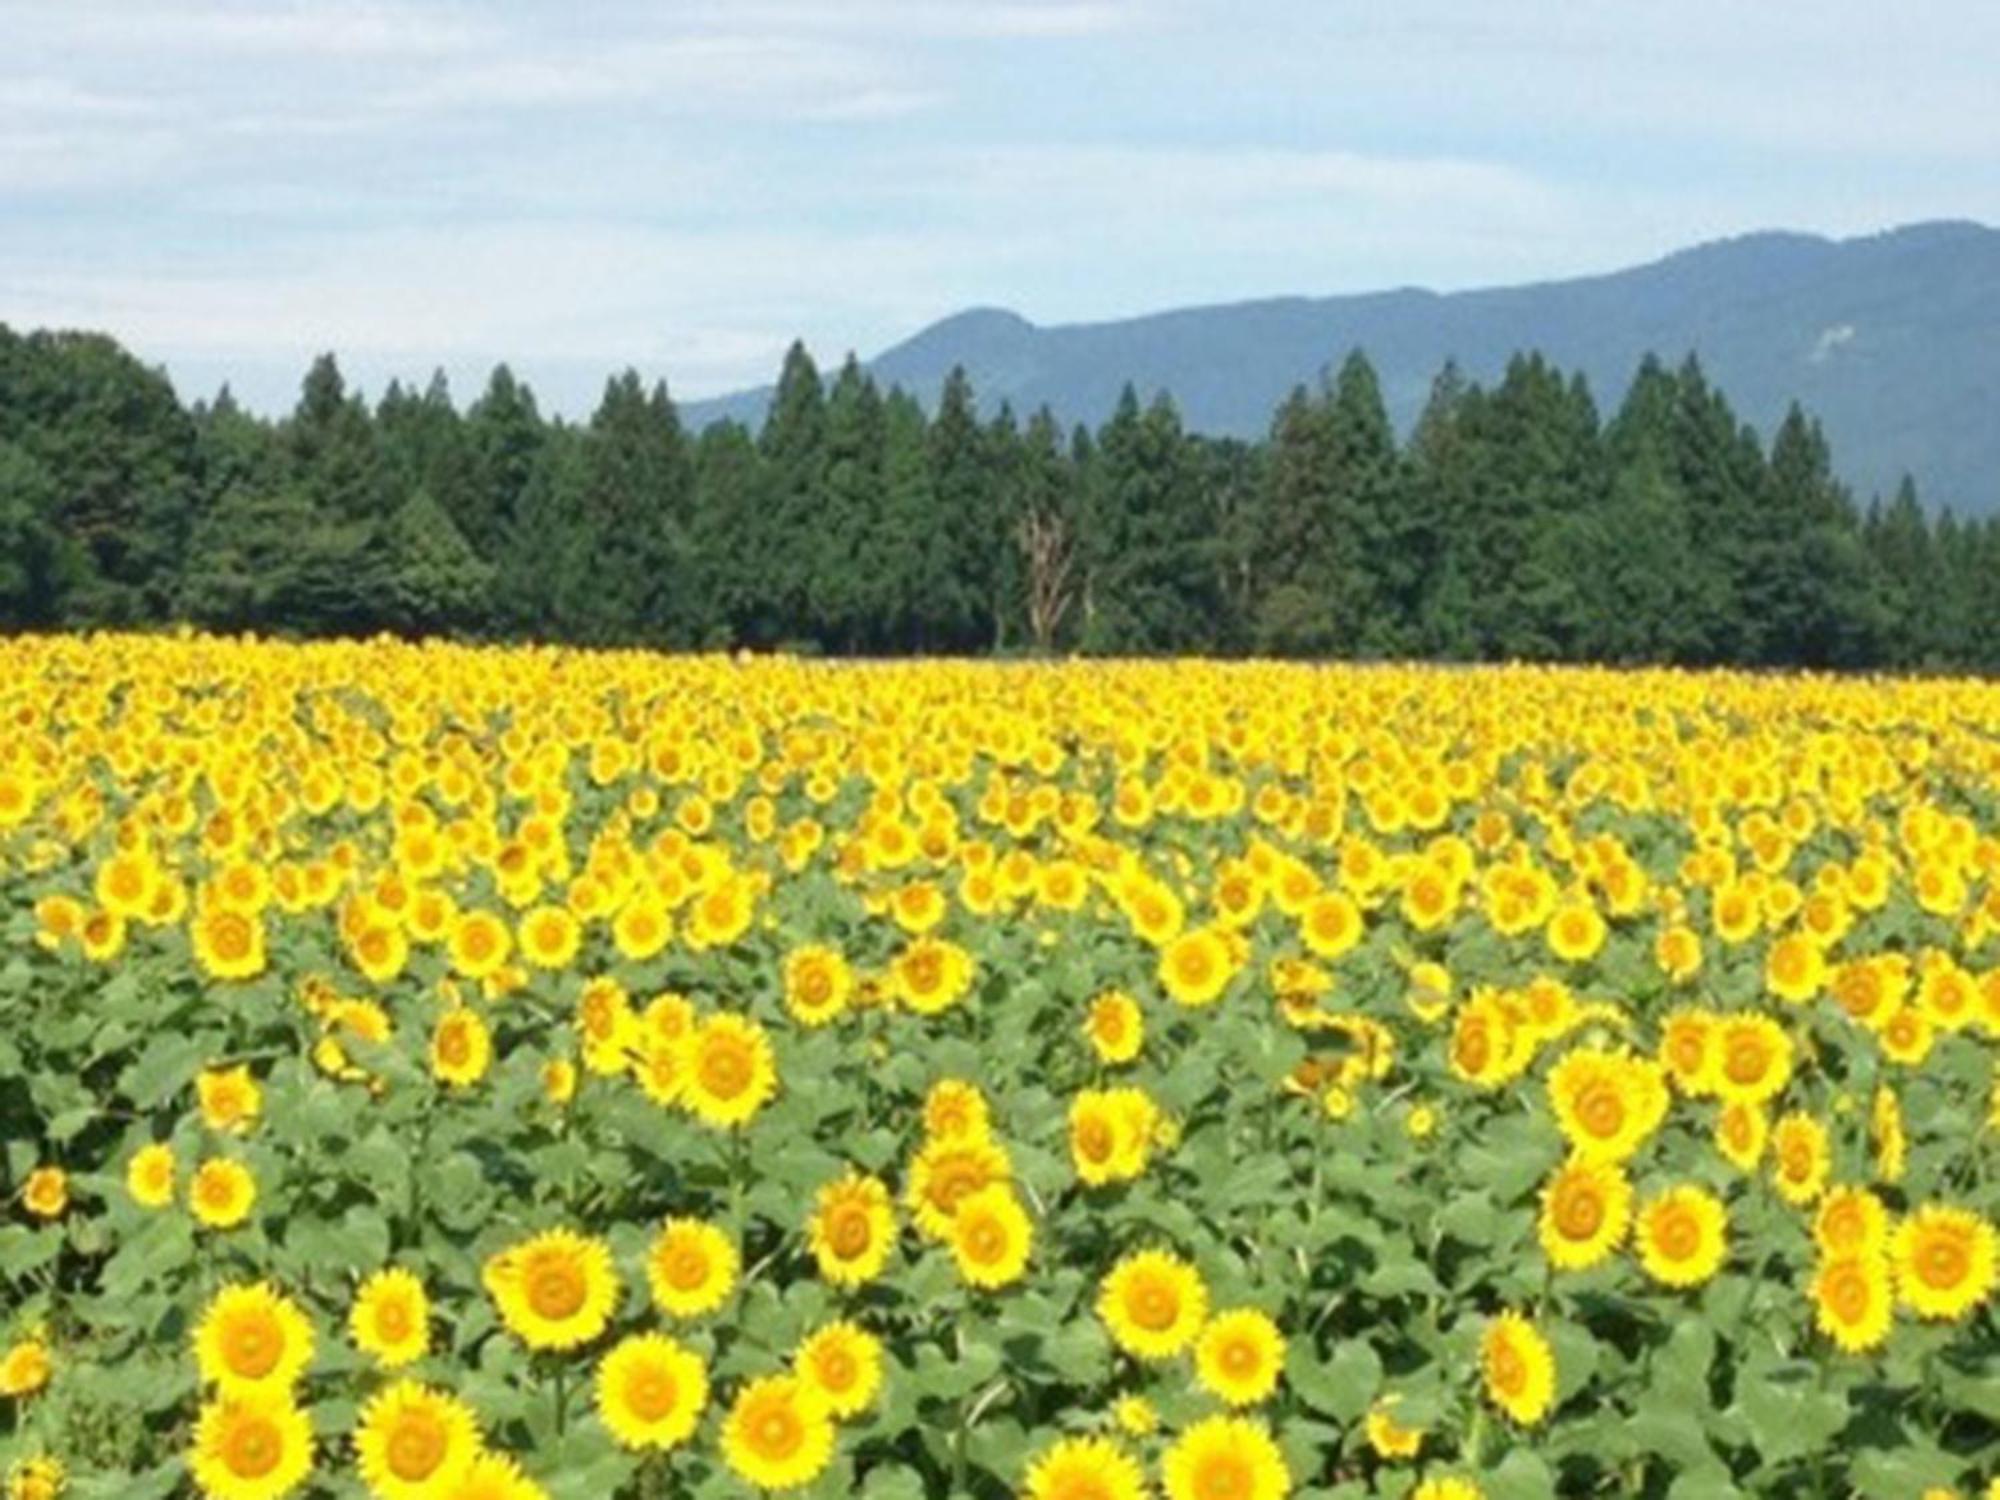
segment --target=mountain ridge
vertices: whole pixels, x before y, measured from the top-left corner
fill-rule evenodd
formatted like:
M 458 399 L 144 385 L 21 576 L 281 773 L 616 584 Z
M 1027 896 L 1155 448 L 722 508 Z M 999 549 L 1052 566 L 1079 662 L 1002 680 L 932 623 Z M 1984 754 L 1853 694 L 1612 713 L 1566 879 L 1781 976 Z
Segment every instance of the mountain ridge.
M 936 321 L 863 362 L 883 385 L 900 385 L 930 404 L 952 365 L 964 364 L 985 409 L 1049 407 L 1066 422 L 1102 422 L 1128 381 L 1143 396 L 1171 394 L 1190 429 L 1221 436 L 1256 437 L 1291 387 L 1314 380 L 1357 347 L 1375 363 L 1392 418 L 1407 432 L 1445 361 L 1482 383 L 1497 378 L 1512 355 L 1533 350 L 1584 376 L 1607 416 L 1647 352 L 1673 364 L 1693 354 L 1746 420 L 1768 436 L 1794 400 L 1823 422 L 1841 475 L 1863 500 L 1890 492 L 1907 471 L 1928 502 L 1978 514 L 2000 510 L 2000 230 L 1967 219 L 1933 220 L 1848 238 L 1766 229 L 1687 246 L 1650 261 L 1583 276 L 1449 291 L 1409 286 L 1319 297 L 1294 294 L 1158 310 L 1122 319 L 1040 324 L 1003 305 L 970 306 Z M 760 422 L 769 387 L 686 404 L 683 415 L 696 428 L 724 418 Z

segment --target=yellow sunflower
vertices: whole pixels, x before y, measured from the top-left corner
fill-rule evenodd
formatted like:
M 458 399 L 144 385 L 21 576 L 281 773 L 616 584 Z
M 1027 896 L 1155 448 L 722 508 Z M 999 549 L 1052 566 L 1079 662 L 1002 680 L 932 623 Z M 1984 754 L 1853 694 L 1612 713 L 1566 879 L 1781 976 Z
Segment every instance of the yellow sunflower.
M 1581 1270 L 1600 1264 L 1615 1252 L 1629 1226 L 1633 1190 L 1619 1166 L 1603 1163 L 1595 1164 L 1573 1159 L 1559 1169 L 1543 1188 L 1538 1226 L 1538 1238 L 1551 1264 L 1561 1270 Z
M 1156 974 L 1163 989 L 1175 1002 L 1188 1007 L 1202 1007 L 1218 1001 L 1234 974 L 1230 945 L 1222 933 L 1210 926 L 1188 930 L 1169 941 L 1161 950 Z
M 196 1078 L 197 1101 L 205 1125 L 214 1132 L 245 1135 L 255 1126 L 262 1110 L 262 1091 L 246 1064 L 226 1069 L 205 1069 Z
M 1803 1207 L 1815 1201 L 1823 1190 L 1830 1170 L 1831 1161 L 1827 1130 L 1815 1117 L 1795 1110 L 1780 1118 L 1772 1128 L 1771 1141 L 1773 1179 L 1779 1196 L 1794 1207 Z
M 529 964 L 545 970 L 560 971 L 570 967 L 580 947 L 582 934 L 577 918 L 564 906 L 542 905 L 532 909 L 521 918 L 518 929 L 519 945 L 523 956 Z
M 1484 1500 L 1484 1491 L 1473 1481 L 1454 1476 L 1440 1476 L 1424 1480 L 1411 1494 L 1410 1500 Z
M 707 1370 L 699 1356 L 664 1334 L 641 1334 L 622 1340 L 600 1363 L 597 1384 L 597 1407 L 605 1426 L 622 1446 L 636 1450 L 664 1451 L 682 1444 L 692 1435 L 710 1394 Z
M 483 1284 L 498 1306 L 506 1326 L 531 1349 L 567 1350 L 588 1342 L 604 1331 L 618 1298 L 618 1280 L 609 1249 L 601 1241 L 558 1228 L 537 1235 L 489 1258 L 482 1270 Z
M 1081 1090 L 1071 1104 L 1069 1139 L 1072 1158 L 1079 1179 L 1087 1185 L 1096 1186 L 1132 1180 L 1145 1170 L 1150 1154 L 1159 1109 L 1141 1089 L 1127 1087 L 1107 1090 Z
M 1878 1347 L 1887 1340 L 1892 1324 L 1893 1285 L 1888 1263 L 1880 1252 L 1830 1256 L 1822 1260 L 1815 1272 L 1810 1291 L 1816 1326 L 1846 1353 L 1862 1353 Z
M 1555 1360 L 1547 1341 L 1527 1319 L 1510 1310 L 1490 1319 L 1481 1339 L 1480 1362 L 1486 1393 L 1508 1416 L 1524 1426 L 1539 1423 L 1548 1413 L 1555 1395 Z
M 821 1277 L 837 1286 L 854 1287 L 873 1279 L 882 1273 L 895 1242 L 895 1225 L 889 1190 L 879 1179 L 852 1172 L 819 1189 L 807 1228 L 807 1240 Z
M 1033 1224 L 1009 1185 L 996 1183 L 965 1196 L 958 1205 L 950 1225 L 950 1243 L 959 1272 L 969 1284 L 984 1289 L 995 1289 L 1012 1284 L 1023 1276 L 1032 1251 Z
M 454 971 L 467 979 L 482 980 L 495 976 L 506 964 L 512 952 L 513 936 L 505 922 L 491 912 L 474 909 L 460 913 L 452 924 L 447 944 L 449 960 Z
M 770 1041 L 762 1026 L 746 1016 L 723 1012 L 697 1024 L 686 1043 L 680 1100 L 704 1123 L 717 1128 L 740 1126 L 750 1120 L 776 1092 L 778 1080 Z
M 1169 1252 L 1147 1249 L 1121 1258 L 1102 1282 L 1096 1312 L 1120 1348 L 1141 1359 L 1158 1360 L 1173 1357 L 1192 1345 L 1207 1317 L 1208 1301 L 1207 1289 L 1195 1267 Z
M 308 1419 L 283 1392 L 249 1396 L 224 1396 L 203 1406 L 197 1418 L 189 1464 L 198 1486 L 209 1500 L 278 1500 L 300 1486 L 307 1478 L 313 1462 L 312 1430 Z
M 735 1286 L 740 1260 L 736 1246 L 721 1228 L 698 1220 L 677 1217 L 666 1221 L 648 1254 L 646 1269 L 653 1298 L 661 1310 L 673 1317 L 694 1318 L 714 1311 L 722 1305 Z
M 1718 1152 L 1742 1173 L 1753 1172 L 1762 1156 L 1769 1137 L 1770 1123 L 1759 1105 L 1737 1100 L 1724 1105 L 1717 1119 L 1714 1138 Z
M 1662 1069 L 1651 1060 L 1580 1048 L 1565 1055 L 1549 1073 L 1548 1090 L 1558 1123 L 1577 1158 L 1589 1162 L 1621 1162 L 1632 1156 L 1664 1119 L 1670 1100 Z
M 1996 1230 L 1978 1212 L 1927 1202 L 1909 1213 L 1896 1228 L 1890 1246 L 1899 1301 L 1919 1316 L 1931 1320 L 1956 1320 L 1975 1310 L 1992 1294 L 1996 1279 Z
M 1161 1462 L 1167 1500 L 1281 1500 L 1290 1490 L 1291 1476 L 1281 1451 L 1262 1422 L 1236 1416 L 1213 1416 L 1190 1425 L 1167 1450 Z
M 374 1395 L 361 1409 L 354 1436 L 358 1471 L 377 1500 L 429 1500 L 462 1476 L 483 1447 L 476 1416 L 459 1397 L 407 1380 L 400 1380 Z
M 1641 1263 L 1650 1276 L 1665 1285 L 1679 1289 L 1699 1285 L 1714 1276 L 1727 1254 L 1727 1215 L 1723 1203 L 1704 1188 L 1691 1185 L 1675 1186 L 1649 1200 L 1637 1213 L 1634 1235 Z
M 747 1382 L 739 1391 L 724 1420 L 721 1433 L 722 1452 L 727 1465 L 744 1480 L 767 1490 L 793 1489 L 813 1481 L 831 1462 L 835 1437 L 831 1416 L 824 1405 L 797 1376 L 767 1376 Z
M 833 1417 L 843 1420 L 857 1415 L 874 1403 L 883 1381 L 884 1357 L 881 1341 L 855 1323 L 843 1320 L 824 1326 L 804 1340 L 794 1356 L 793 1371 L 822 1402 Z
M 935 1082 L 926 1093 L 922 1112 L 924 1131 L 928 1141 L 933 1142 L 988 1139 L 991 1134 L 991 1111 L 986 1098 L 975 1084 L 959 1078 L 944 1078 Z
M 256 1184 L 248 1168 L 233 1159 L 213 1158 L 202 1163 L 193 1175 L 188 1190 L 190 1211 L 203 1227 L 226 1230 L 240 1225 L 248 1218 L 256 1200 Z
M 1792 1071 L 1793 1044 L 1789 1035 L 1769 1017 L 1739 1012 L 1718 1018 L 1711 1043 L 1714 1057 L 1710 1078 L 1716 1093 L 1726 1102 L 1763 1106 L 1783 1091 Z
M 135 1203 L 144 1208 L 155 1209 L 166 1207 L 173 1201 L 176 1185 L 177 1164 L 172 1148 L 164 1143 L 150 1143 L 140 1148 L 128 1162 L 125 1179 L 127 1191 Z
M 1143 1014 L 1136 1000 L 1123 991 L 1107 991 L 1093 1000 L 1086 1014 L 1082 1032 L 1099 1061 L 1111 1067 L 1132 1062 L 1138 1055 L 1144 1040 Z
M 906 1199 L 920 1231 L 934 1240 L 947 1240 L 959 1203 L 983 1188 L 1011 1180 L 1011 1167 L 1006 1153 L 990 1140 L 982 1139 L 932 1140 L 919 1151 L 912 1164 Z
M 385 1368 L 394 1369 L 408 1364 L 428 1353 L 430 1338 L 430 1304 L 421 1280 L 408 1270 L 392 1267 L 374 1273 L 358 1289 L 349 1316 L 349 1330 L 355 1346 Z
M 1393 1462 L 1415 1457 L 1421 1449 L 1425 1433 L 1421 1428 L 1404 1428 L 1395 1418 L 1395 1398 L 1391 1396 L 1375 1401 L 1367 1414 L 1364 1429 L 1369 1444 L 1378 1457 Z
M 803 1025 L 810 1027 L 822 1026 L 836 1019 L 847 1009 L 854 990 L 854 975 L 846 959 L 837 949 L 822 945 L 808 945 L 792 951 L 786 958 L 783 972 L 784 1002 L 791 1015 Z
M 1820 1202 L 1813 1221 L 1814 1240 L 1821 1253 L 1830 1257 L 1880 1253 L 1887 1249 L 1889 1233 L 1888 1213 L 1881 1200 L 1868 1188 L 1849 1185 L 1831 1189 Z
M 222 1287 L 211 1300 L 195 1331 L 195 1355 L 202 1380 L 217 1385 L 226 1396 L 289 1392 L 309 1365 L 314 1347 L 313 1329 L 304 1311 L 267 1282 Z
M 475 1457 L 469 1466 L 450 1483 L 438 1490 L 438 1500 L 549 1500 L 544 1488 L 527 1477 L 514 1459 L 497 1453 L 483 1452 Z
M 1138 1462 L 1112 1441 L 1101 1437 L 1071 1437 L 1058 1440 L 1029 1463 L 1020 1494 L 1023 1500 L 1143 1500 L 1147 1492 L 1143 1472 Z
M 493 1051 L 490 1033 L 486 1024 L 476 1012 L 465 1006 L 454 1006 L 441 1017 L 434 1030 L 430 1047 L 430 1065 L 433 1076 L 452 1088 L 466 1088 L 479 1081 L 490 1067 Z
M 1275 1322 L 1261 1310 L 1245 1308 L 1217 1313 L 1203 1328 L 1195 1347 L 1196 1374 L 1200 1386 L 1233 1407 L 1243 1407 L 1265 1401 L 1275 1389 L 1285 1359 L 1285 1341 Z

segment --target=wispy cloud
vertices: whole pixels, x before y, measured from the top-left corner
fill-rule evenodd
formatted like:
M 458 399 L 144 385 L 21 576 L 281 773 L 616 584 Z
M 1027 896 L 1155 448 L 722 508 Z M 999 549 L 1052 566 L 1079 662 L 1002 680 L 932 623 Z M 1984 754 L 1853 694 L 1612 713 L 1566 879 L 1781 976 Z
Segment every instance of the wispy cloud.
M 520 0 L 0 0 L 0 320 L 108 327 L 197 386 L 236 370 L 265 405 L 286 402 L 307 357 L 331 346 L 361 373 L 467 371 L 501 356 L 543 374 L 562 406 L 587 405 L 605 368 L 631 361 L 693 393 L 760 381 L 795 334 L 834 358 L 852 344 L 867 352 L 967 303 L 1004 303 L 1043 321 L 1088 319 L 1198 301 L 1418 283 L 1461 286 L 1609 268 L 1707 236 L 1773 225 L 1851 232 L 1923 215 L 2000 217 L 2000 114 L 1987 107 L 2000 11 L 1981 0 L 1776 0 L 1758 8 L 1717 0 L 1638 8 L 1527 0 L 1500 9 L 1459 0 L 1275 0 L 1249 11 L 1193 0 L 593 0 L 584 8 Z

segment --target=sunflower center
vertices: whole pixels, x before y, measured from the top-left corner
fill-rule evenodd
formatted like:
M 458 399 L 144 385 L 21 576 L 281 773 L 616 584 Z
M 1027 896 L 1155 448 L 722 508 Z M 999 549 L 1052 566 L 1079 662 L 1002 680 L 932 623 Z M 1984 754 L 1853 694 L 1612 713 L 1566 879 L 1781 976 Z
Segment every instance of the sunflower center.
M 1260 1362 L 1256 1348 L 1246 1340 L 1234 1340 L 1224 1346 L 1220 1355 L 1220 1363 L 1227 1372 L 1238 1377 L 1247 1377 L 1257 1370 Z
M 1835 1273 L 1830 1279 L 1826 1292 L 1826 1300 L 1843 1322 L 1858 1323 L 1867 1312 L 1870 1300 L 1870 1292 L 1867 1278 L 1855 1268 L 1849 1267 Z
M 1178 1317 L 1179 1299 L 1171 1288 L 1159 1283 L 1148 1283 L 1138 1289 L 1131 1300 L 1130 1309 L 1133 1321 L 1149 1331 L 1160 1332 L 1172 1326 Z
M 1608 1086 L 1592 1086 L 1579 1098 L 1577 1112 L 1578 1118 L 1590 1134 L 1601 1139 L 1613 1137 L 1622 1129 L 1625 1119 L 1624 1104 L 1615 1090 Z
M 667 1257 L 667 1279 L 677 1290 L 692 1291 L 704 1286 L 709 1274 L 709 1259 L 705 1252 L 696 1247 L 688 1246 L 677 1249 Z
M 1968 1257 L 1963 1246 L 1953 1239 L 1938 1238 L 1932 1240 L 1916 1258 L 1916 1268 L 1920 1277 L 1931 1287 L 1942 1289 L 1954 1287 L 1964 1280 L 1969 1269 Z
M 750 1435 L 755 1447 L 768 1457 L 779 1458 L 790 1456 L 800 1445 L 804 1436 L 802 1426 L 796 1415 L 787 1407 L 774 1405 L 759 1414 L 752 1426 Z
M 399 1342 L 407 1338 L 411 1330 L 410 1310 L 401 1299 L 384 1300 L 376 1309 L 375 1319 L 378 1332 L 388 1341 Z
M 1194 1477 L 1193 1493 L 1197 1500 L 1245 1500 L 1254 1493 L 1254 1474 L 1249 1464 L 1241 1457 L 1231 1452 L 1207 1456 Z
M 1597 1192 L 1588 1185 L 1574 1186 L 1559 1199 L 1555 1219 L 1558 1227 L 1565 1237 L 1580 1240 L 1589 1238 L 1597 1233 L 1605 1220 L 1605 1206 Z
M 965 1247 L 971 1259 L 982 1264 L 990 1264 L 999 1260 L 1006 1249 L 1007 1237 L 1005 1230 L 997 1221 L 990 1218 L 983 1218 L 969 1228 L 965 1238 Z
M 225 1464 L 235 1476 L 246 1479 L 262 1478 L 276 1468 L 283 1455 L 283 1439 L 275 1424 L 263 1418 L 253 1417 L 245 1420 L 234 1428 L 227 1441 L 223 1455 Z
M 1498 1343 L 1491 1356 L 1491 1375 L 1494 1386 L 1503 1393 L 1514 1394 L 1523 1389 L 1527 1380 L 1527 1370 L 1525 1364 L 1511 1342 L 1503 1341 Z
M 625 1391 L 625 1404 L 641 1419 L 648 1422 L 658 1422 L 669 1416 L 676 1409 L 679 1394 L 676 1381 L 663 1367 L 650 1366 L 635 1372 L 629 1379 Z
M 1655 1237 L 1659 1250 L 1670 1259 L 1684 1260 L 1693 1256 L 1699 1248 L 1701 1237 L 1700 1230 L 1691 1214 L 1674 1212 L 1663 1215 L 1655 1227 Z
M 750 1085 L 754 1071 L 752 1061 L 740 1047 L 727 1043 L 705 1047 L 700 1064 L 700 1074 L 706 1090 L 719 1098 L 730 1099 L 743 1093 Z
M 843 1391 L 854 1385 L 858 1372 L 857 1363 L 852 1354 L 844 1349 L 832 1349 L 821 1354 L 816 1363 L 817 1371 L 821 1384 L 834 1391 Z
M 1104 1160 L 1110 1156 L 1114 1144 L 1113 1133 L 1108 1123 L 1101 1118 L 1091 1117 L 1079 1123 L 1076 1136 L 1079 1154 L 1087 1160 L 1095 1162 Z
M 526 1291 L 528 1304 L 539 1317 L 552 1320 L 561 1320 L 575 1316 L 585 1304 L 587 1291 L 583 1277 L 578 1268 L 565 1262 L 544 1262 L 535 1267 L 529 1276 Z
M 836 1211 L 830 1222 L 828 1238 L 836 1252 L 844 1258 L 855 1258 L 868 1248 L 873 1237 L 865 1211 L 851 1207 L 846 1207 Z
M 428 1414 L 411 1412 L 398 1422 L 387 1443 L 385 1456 L 388 1467 L 400 1480 L 416 1482 L 429 1478 L 443 1463 L 448 1445 L 448 1436 L 442 1424 Z
M 1732 1043 L 1725 1056 L 1725 1072 L 1732 1082 L 1741 1085 L 1754 1084 L 1762 1079 L 1768 1064 L 1768 1056 L 1761 1041 L 1753 1037 L 1746 1037 Z
M 250 1380 L 260 1380 L 271 1373 L 277 1364 L 282 1351 L 282 1338 L 266 1317 L 260 1315 L 235 1324 L 231 1330 L 228 1345 L 229 1364 L 234 1374 Z

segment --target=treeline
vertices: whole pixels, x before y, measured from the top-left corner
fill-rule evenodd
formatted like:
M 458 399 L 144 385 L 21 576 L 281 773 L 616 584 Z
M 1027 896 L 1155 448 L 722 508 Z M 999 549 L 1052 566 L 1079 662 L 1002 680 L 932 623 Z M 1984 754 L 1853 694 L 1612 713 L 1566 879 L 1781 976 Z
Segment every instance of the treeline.
M 1065 430 L 1049 413 L 981 415 L 968 379 L 955 372 L 930 413 L 906 392 L 881 390 L 851 358 L 830 380 L 794 345 L 761 431 L 726 422 L 690 435 L 663 386 L 618 375 L 587 422 L 552 420 L 504 366 L 462 412 L 439 375 L 422 391 L 393 383 L 373 406 L 347 387 L 331 355 L 314 363 L 292 414 L 274 422 L 246 413 L 228 394 L 184 408 L 165 379 L 101 335 L 0 330 L 0 623 L 12 628 L 193 624 L 291 634 L 418 632 L 679 648 L 772 647 L 869 654 L 1059 651 L 1543 659 L 1852 667 L 2000 668 L 2000 521 L 1928 517 L 1910 484 L 1861 510 L 1835 478 L 1818 424 L 1794 408 L 1766 447 L 1691 359 L 1675 370 L 1648 358 L 1608 422 L 1583 381 L 1525 354 L 1490 388 L 1444 369 L 1409 440 L 1399 444 L 1364 356 L 1285 401 L 1257 444 L 1191 435 L 1165 397 L 1143 405 L 1130 390 L 1100 428 Z

